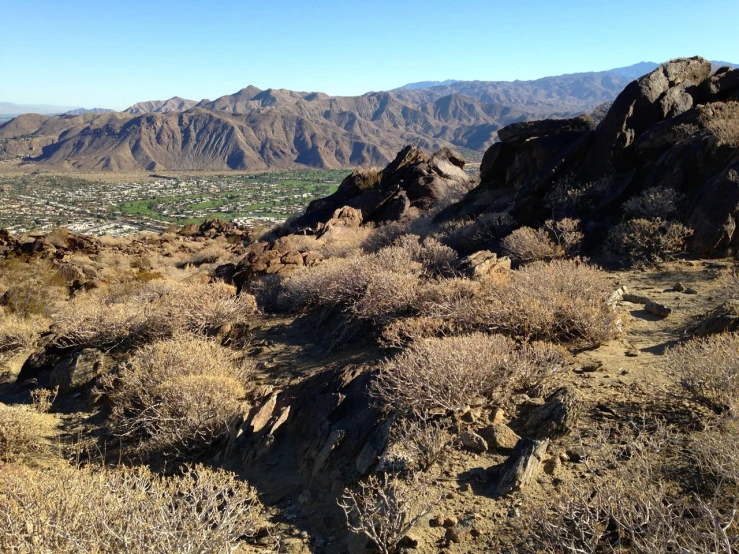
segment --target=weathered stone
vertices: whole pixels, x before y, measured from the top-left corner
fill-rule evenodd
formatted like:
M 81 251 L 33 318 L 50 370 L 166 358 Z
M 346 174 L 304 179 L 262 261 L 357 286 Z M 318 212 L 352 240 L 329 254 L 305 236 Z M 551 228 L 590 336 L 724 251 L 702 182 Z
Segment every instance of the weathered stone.
M 254 414 L 251 419 L 251 431 L 258 434 L 267 424 L 271 418 L 275 407 L 277 403 L 277 393 L 271 395 L 267 400 Z
M 489 251 L 479 251 L 462 258 L 457 262 L 455 266 L 457 270 L 475 278 L 482 277 L 491 273 L 510 270 L 511 266 L 511 261 L 509 257 L 504 257 L 498 258 L 497 254 Z
M 57 363 L 51 373 L 50 378 L 50 383 L 52 387 L 59 387 L 59 391 L 62 393 L 84 386 L 92 382 L 105 368 L 105 357 L 103 353 L 96 349 L 88 348 L 75 353 L 68 358 L 64 358 Z
M 479 435 L 473 432 L 469 431 L 465 431 L 459 435 L 460 441 L 464 447 L 470 450 L 477 452 L 484 452 L 488 450 L 488 446 L 485 440 Z
M 670 315 L 672 311 L 672 309 L 660 303 L 653 301 L 649 301 L 644 306 L 645 311 L 651 313 L 660 317 L 666 317 Z
M 508 451 L 513 449 L 521 438 L 510 428 L 504 424 L 500 423 L 494 424 L 479 430 L 479 434 L 484 438 L 489 446 L 498 451 Z
M 570 387 L 562 387 L 547 398 L 545 403 L 532 411 L 521 430 L 524 436 L 536 439 L 557 438 L 565 435 L 572 431 L 579 419 L 581 408 L 581 403 L 575 389 Z
M 519 441 L 511 455 L 506 461 L 499 472 L 499 480 L 496 490 L 496 495 L 503 496 L 526 487 L 538 476 L 549 444 L 549 439 L 535 440 L 524 438 Z

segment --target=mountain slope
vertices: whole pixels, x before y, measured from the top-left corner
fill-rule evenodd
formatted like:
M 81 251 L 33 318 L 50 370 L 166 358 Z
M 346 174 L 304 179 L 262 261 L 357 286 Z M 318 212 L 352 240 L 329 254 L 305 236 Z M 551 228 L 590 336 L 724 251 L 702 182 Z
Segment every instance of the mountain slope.
M 213 100 L 193 101 L 175 97 L 165 101 L 140 102 L 121 113 L 89 113 L 54 117 L 26 114 L 0 126 L 0 136 L 7 157 L 22 152 L 36 163 L 60 169 L 127 171 L 163 169 L 242 170 L 304 166 L 335 168 L 365 164 L 384 165 L 407 143 L 417 143 L 421 148 L 435 150 L 447 146 L 483 151 L 496 140 L 497 130 L 508 124 L 532 119 L 570 117 L 592 111 L 593 107 L 615 97 L 630 81 L 633 74 L 648 67 L 648 61 L 627 68 L 542 78 L 534 81 L 496 82 L 458 81 L 427 88 L 407 88 L 348 97 L 332 97 L 322 93 L 248 87 Z M 34 143 L 18 143 L 33 136 Z

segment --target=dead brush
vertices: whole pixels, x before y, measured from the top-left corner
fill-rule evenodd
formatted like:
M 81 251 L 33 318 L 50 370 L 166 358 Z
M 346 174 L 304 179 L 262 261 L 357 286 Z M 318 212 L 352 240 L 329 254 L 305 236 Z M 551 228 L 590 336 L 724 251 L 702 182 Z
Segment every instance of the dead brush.
M 246 358 L 236 359 L 234 353 L 213 341 L 194 337 L 183 336 L 141 347 L 116 374 L 109 374 L 102 380 L 102 388 L 107 392 L 111 408 L 111 424 L 116 435 L 133 442 L 135 452 L 146 454 L 157 452 L 169 455 L 183 456 L 206 449 L 227 432 L 229 419 L 247 410 L 244 401 L 249 374 L 254 368 L 253 362 Z
M 522 227 L 514 231 L 502 241 L 503 249 L 514 259 L 523 263 L 541 260 L 548 261 L 574 256 L 579 253 L 584 235 L 579 229 L 580 220 L 566 218 L 558 221 L 547 220 L 541 228 L 535 229 L 528 227 Z
M 236 296 L 234 287 L 220 283 L 206 284 L 159 280 L 130 288 L 115 296 L 97 292 L 78 295 L 53 317 L 59 344 L 66 346 L 83 345 L 101 348 L 114 348 L 122 344 L 136 345 L 170 337 L 179 332 L 188 332 L 199 334 L 226 324 L 242 324 L 248 321 L 257 311 L 255 298 L 247 294 Z
M 40 414 L 23 406 L 13 406 L 0 403 L 0 460 L 7 463 L 17 462 L 31 455 L 36 455 L 45 449 L 44 439 L 52 434 L 51 423 Z
M 199 466 L 186 469 L 182 474 L 170 477 L 158 476 L 145 467 L 110 469 L 77 468 L 61 464 L 49 468 L 37 469 L 19 465 L 0 473 L 0 552 L 52 552 L 60 554 L 132 552 L 185 552 L 215 554 L 235 552 L 245 538 L 254 537 L 258 531 L 266 526 L 265 511 L 254 490 L 249 484 L 222 470 L 212 470 Z
M 474 399 L 481 397 L 503 403 L 508 396 L 533 383 L 539 384 L 549 379 L 566 365 L 566 356 L 563 351 L 538 345 L 518 347 L 514 341 L 504 336 L 475 333 L 469 335 L 427 340 L 414 343 L 406 350 L 384 364 L 374 382 L 372 392 L 381 402 L 403 414 L 422 414 L 441 409 L 450 412 L 459 412 Z
M 612 228 L 606 239 L 605 250 L 613 255 L 618 257 L 637 267 L 676 259 L 686 251 L 686 241 L 693 234 L 693 230 L 676 221 L 667 221 L 660 218 L 647 219 L 643 218 L 627 220 Z
M 395 475 L 384 474 L 380 477 L 371 474 L 366 480 L 360 482 L 355 490 L 347 488 L 338 503 L 344 512 L 348 528 L 351 532 L 365 535 L 377 550 L 383 554 L 395 554 L 398 550 L 401 541 L 419 520 L 427 514 L 439 499 L 430 494 L 429 484 L 412 474 L 406 481 Z
M 667 368 L 686 392 L 719 413 L 726 412 L 736 416 L 739 409 L 739 333 L 723 333 L 714 335 L 704 339 L 694 339 L 667 350 L 666 355 Z
M 739 537 L 733 517 L 737 507 L 736 496 L 728 498 L 707 490 L 704 497 L 684 492 L 674 483 L 670 483 L 671 465 L 668 454 L 676 451 L 677 436 L 660 423 L 649 429 L 641 425 L 623 429 L 615 442 L 607 429 L 599 429 L 594 440 L 589 441 L 585 464 L 594 477 L 587 480 L 572 479 L 565 484 L 554 498 L 529 510 L 521 523 L 527 534 L 519 546 L 521 551 L 552 554 L 564 552 L 594 554 L 605 552 L 708 552 L 732 554 L 739 543 Z
M 36 316 L 22 317 L 14 313 L 7 313 L 0 307 L 0 361 L 6 356 L 13 355 L 14 353 L 32 348 L 39 333 L 48 327 L 48 321 L 44 317 Z

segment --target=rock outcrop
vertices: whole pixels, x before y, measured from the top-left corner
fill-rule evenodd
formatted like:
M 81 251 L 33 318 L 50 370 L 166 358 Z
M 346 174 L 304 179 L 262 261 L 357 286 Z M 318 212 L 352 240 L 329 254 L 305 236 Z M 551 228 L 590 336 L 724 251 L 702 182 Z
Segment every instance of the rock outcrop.
M 362 224 L 396 221 L 415 215 L 420 211 L 427 210 L 451 191 L 471 187 L 471 181 L 464 171 L 465 161 L 462 157 L 448 148 L 444 148 L 430 156 L 414 145 L 409 145 L 399 152 L 395 159 L 384 170 L 364 169 L 356 170 L 342 182 L 338 190 L 331 196 L 311 202 L 304 215 L 293 222 L 290 227 L 291 232 L 320 232 L 330 220 L 342 217 L 336 211 L 349 208 L 360 211 Z
M 614 102 L 604 120 L 595 128 L 587 116 L 566 120 L 516 123 L 498 131 L 501 141 L 488 148 L 481 166 L 481 183 L 460 202 L 451 206 L 438 217 L 443 220 L 493 213 L 508 213 L 521 225 L 537 227 L 554 213 L 555 217 L 580 217 L 591 247 L 601 246 L 604 233 L 623 219 L 625 202 L 649 189 L 660 188 L 672 189 L 681 200 L 673 217 L 694 230 L 688 246 L 693 254 L 707 256 L 722 256 L 737 251 L 739 235 L 736 231 L 739 206 L 739 69 L 721 68 L 711 76 L 711 63 L 701 57 L 672 60 L 629 84 Z

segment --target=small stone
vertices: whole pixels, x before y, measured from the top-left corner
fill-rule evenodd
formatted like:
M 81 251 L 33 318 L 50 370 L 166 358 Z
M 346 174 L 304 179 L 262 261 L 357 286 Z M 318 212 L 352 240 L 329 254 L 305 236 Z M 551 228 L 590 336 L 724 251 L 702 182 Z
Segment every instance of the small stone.
M 446 540 L 451 543 L 457 543 L 457 544 L 461 542 L 461 536 L 459 532 L 452 528 L 448 528 L 446 532 L 445 537 Z
M 448 516 L 444 519 L 443 524 L 444 527 L 449 528 L 456 526 L 458 524 L 458 520 L 456 517 L 452 515 L 453 516 Z
M 678 282 L 673 285 L 672 290 L 677 292 L 681 292 L 685 291 L 686 288 L 685 287 L 681 282 Z
M 475 433 L 470 431 L 464 431 L 460 436 L 460 440 L 463 446 L 468 449 L 473 451 L 480 452 L 485 452 L 488 450 L 488 446 L 486 442 L 482 437 Z
M 692 288 L 686 288 L 683 292 L 685 293 L 683 294 L 694 295 L 698 294 L 698 291 Z
M 488 417 L 489 421 L 493 424 L 499 424 L 504 423 L 505 416 L 505 412 L 501 407 L 496 407 L 491 410 Z
M 406 535 L 399 541 L 398 545 L 405 548 L 414 549 L 418 547 L 419 543 L 418 539 L 417 539 L 411 535 Z
M 442 516 L 437 514 L 429 521 L 429 525 L 433 527 L 442 527 L 444 522 L 444 518 Z
M 492 448 L 496 450 L 506 451 L 511 450 L 516 446 L 520 438 L 511 428 L 506 425 L 501 423 L 492 425 L 480 430 L 480 433 Z
M 646 303 L 644 307 L 645 311 L 651 313 L 660 317 L 666 317 L 670 315 L 672 311 L 672 309 L 658 302 L 651 301 Z
M 299 503 L 304 505 L 309 504 L 311 503 L 313 499 L 311 491 L 308 489 L 304 489 L 300 494 L 298 498 Z
M 470 534 L 473 538 L 477 538 L 481 536 L 483 534 L 482 533 L 479 529 L 475 528 L 473 528 L 470 530 Z

